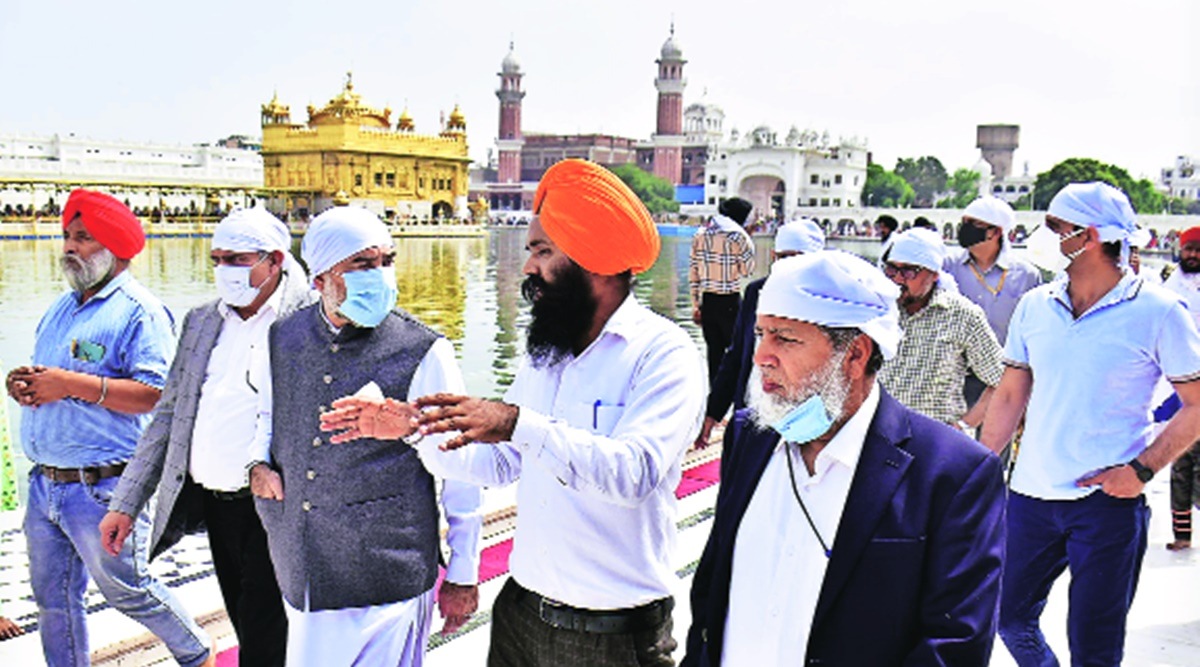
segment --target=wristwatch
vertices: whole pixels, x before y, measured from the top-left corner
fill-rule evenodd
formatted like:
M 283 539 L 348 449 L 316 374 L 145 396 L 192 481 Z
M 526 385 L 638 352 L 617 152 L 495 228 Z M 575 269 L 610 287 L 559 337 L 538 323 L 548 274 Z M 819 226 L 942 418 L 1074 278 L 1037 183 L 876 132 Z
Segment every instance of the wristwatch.
M 1126 464 L 1134 469 L 1137 477 L 1143 484 L 1148 483 L 1155 476 L 1155 471 L 1144 465 L 1139 459 L 1135 457 Z

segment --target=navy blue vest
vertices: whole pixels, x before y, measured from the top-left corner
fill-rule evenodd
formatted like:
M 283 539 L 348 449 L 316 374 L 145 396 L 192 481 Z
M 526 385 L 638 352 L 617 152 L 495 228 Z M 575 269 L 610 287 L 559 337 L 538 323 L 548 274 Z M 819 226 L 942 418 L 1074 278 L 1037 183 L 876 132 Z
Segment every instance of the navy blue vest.
M 394 311 L 375 329 L 346 326 L 335 336 L 322 318 L 319 302 L 273 324 L 270 334 L 273 406 L 272 461 L 283 477 L 284 501 L 257 500 L 258 510 L 267 531 L 271 556 L 283 595 L 293 607 L 303 610 L 307 586 L 310 610 L 362 607 L 407 600 L 432 588 L 437 576 L 439 534 L 434 482 L 411 447 L 395 441 L 361 440 L 339 445 L 329 444 L 329 434 L 319 431 L 319 414 L 336 399 L 354 393 L 373 380 L 387 397 L 406 400 L 412 376 L 438 335 L 403 311 Z

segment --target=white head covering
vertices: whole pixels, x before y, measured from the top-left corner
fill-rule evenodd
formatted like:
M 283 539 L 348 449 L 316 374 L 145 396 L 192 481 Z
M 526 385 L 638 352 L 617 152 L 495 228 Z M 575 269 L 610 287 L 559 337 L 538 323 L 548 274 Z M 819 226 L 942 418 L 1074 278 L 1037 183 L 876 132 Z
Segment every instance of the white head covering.
M 1128 244 L 1139 249 L 1143 249 L 1153 240 L 1149 230 L 1144 228 L 1138 228 L 1128 236 Z
M 919 266 L 934 272 L 941 272 L 946 253 L 944 242 L 939 234 L 931 230 L 920 228 L 911 228 L 901 233 L 893 235 L 891 242 L 881 261 L 894 262 Z
M 977 198 L 968 205 L 962 214 L 964 218 L 968 217 L 973 218 L 994 226 L 1000 227 L 1003 231 L 1005 236 L 1011 231 L 1015 221 L 1015 215 L 1011 206 L 1006 202 L 996 197 L 988 195 Z
M 235 252 L 278 251 L 289 253 L 291 245 L 291 237 L 288 228 L 276 217 L 262 208 L 238 208 L 233 211 L 218 224 L 213 234 L 211 248 Z
M 316 217 L 309 226 L 302 240 L 301 255 L 314 278 L 324 273 L 341 261 L 363 250 L 377 246 L 392 247 L 393 241 L 388 228 L 377 216 L 364 208 L 352 206 L 340 206 L 328 210 Z
M 874 340 L 885 359 L 892 359 L 903 335 L 899 324 L 897 303 L 900 289 L 877 268 L 858 256 L 838 250 L 823 250 L 817 252 L 785 258 L 773 263 L 769 276 L 760 293 L 757 313 L 792 319 L 828 327 L 856 328 Z
M 825 248 L 825 234 L 821 227 L 814 221 L 808 218 L 801 218 L 783 225 L 777 230 L 774 243 L 774 250 L 778 253 L 786 252 L 807 253 L 815 252 Z
M 1084 227 L 1097 227 L 1101 242 L 1124 241 L 1136 230 L 1136 217 L 1128 197 L 1118 189 L 1102 182 L 1068 184 L 1055 195 L 1050 203 L 1047 215 Z

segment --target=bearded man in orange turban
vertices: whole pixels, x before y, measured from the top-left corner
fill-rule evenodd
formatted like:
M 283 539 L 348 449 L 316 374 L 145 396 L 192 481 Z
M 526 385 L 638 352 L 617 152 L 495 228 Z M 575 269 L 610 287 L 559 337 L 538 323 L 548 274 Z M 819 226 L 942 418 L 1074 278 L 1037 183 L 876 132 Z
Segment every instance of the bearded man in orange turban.
M 341 399 L 323 419 L 325 429 L 343 431 L 332 439 L 405 437 L 434 474 L 492 487 L 522 480 L 517 491 L 519 522 L 510 561 L 511 576 L 494 604 L 489 665 L 672 665 L 672 556 L 675 541 L 676 497 L 683 454 L 699 429 L 706 386 L 696 345 L 678 325 L 640 305 L 631 290 L 634 275 L 652 267 L 662 245 L 649 213 L 629 188 L 607 169 L 583 160 L 564 160 L 546 171 L 534 198 L 535 215 L 528 232 L 523 294 L 532 305 L 526 360 L 502 401 L 441 394 L 417 399 L 416 406 L 361 398 Z M 422 435 L 455 432 L 439 449 Z

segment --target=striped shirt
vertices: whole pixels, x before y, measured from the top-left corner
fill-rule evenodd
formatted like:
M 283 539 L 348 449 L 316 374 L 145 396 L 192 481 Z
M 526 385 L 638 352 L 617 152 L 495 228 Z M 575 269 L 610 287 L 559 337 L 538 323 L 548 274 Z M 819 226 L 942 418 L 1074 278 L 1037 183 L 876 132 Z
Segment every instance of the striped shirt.
M 76 292 L 65 293 L 51 305 L 38 327 L 32 363 L 100 376 L 132 379 L 153 388 L 162 389 L 176 346 L 172 321 L 166 307 L 126 270 L 117 275 L 85 303 L 80 304 Z M 131 458 L 140 435 L 150 418 L 148 414 L 125 414 L 80 399 L 66 398 L 36 408 L 22 407 L 21 432 L 25 454 L 34 463 L 66 468 L 76 468 L 124 462 Z
M 1002 372 L 1002 350 L 982 310 L 966 298 L 938 285 L 928 305 L 911 315 L 900 308 L 900 322 L 904 335 L 895 357 L 884 364 L 879 375 L 879 383 L 900 402 L 915 411 L 942 422 L 953 423 L 966 413 L 967 408 L 963 394 L 963 385 L 968 369 L 990 387 L 998 385 Z
M 693 237 L 689 263 L 689 288 L 693 304 L 698 307 L 702 293 L 735 294 L 740 293 L 740 281 L 753 273 L 755 249 L 748 234 L 742 231 L 731 231 L 712 226 L 704 226 Z

